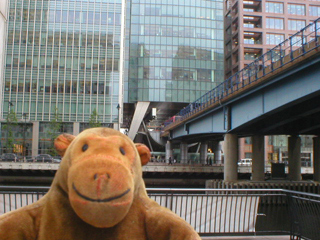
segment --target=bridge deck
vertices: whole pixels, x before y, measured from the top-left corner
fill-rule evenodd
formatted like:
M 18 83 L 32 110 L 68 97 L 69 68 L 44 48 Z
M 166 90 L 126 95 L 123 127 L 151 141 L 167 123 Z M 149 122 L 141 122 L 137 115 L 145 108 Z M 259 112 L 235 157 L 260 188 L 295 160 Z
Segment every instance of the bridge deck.
M 173 122 L 168 122 L 164 129 L 162 136 L 168 136 L 170 130 L 172 130 L 184 123 L 204 114 L 206 112 L 217 107 L 258 86 L 267 82 L 274 77 L 294 68 L 305 61 L 309 61 L 320 54 L 319 49 L 320 37 L 313 38 L 312 39 L 310 33 L 309 36 L 311 40 L 307 43 L 299 43 L 302 47 L 297 47 L 298 43 L 292 43 L 291 39 L 288 39 L 281 43 L 277 46 L 234 75 L 215 88 L 204 95 L 196 101 L 185 108 L 174 118 Z M 278 51 L 286 53 L 278 55 L 276 60 L 265 61 L 268 53 L 270 56 L 270 52 L 274 54 Z M 307 31 L 307 27 L 299 32 L 296 34 L 300 34 Z M 320 21 L 319 19 L 315 21 Z M 312 32 L 309 28 L 308 30 Z

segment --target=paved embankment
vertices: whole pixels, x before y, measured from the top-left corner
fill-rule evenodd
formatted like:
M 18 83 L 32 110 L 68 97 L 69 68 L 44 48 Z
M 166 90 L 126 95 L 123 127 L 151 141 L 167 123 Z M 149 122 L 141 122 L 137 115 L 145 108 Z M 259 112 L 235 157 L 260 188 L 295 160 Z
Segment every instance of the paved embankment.
M 228 239 L 233 240 L 251 240 L 255 239 L 264 240 L 289 240 L 290 238 L 289 234 L 284 236 L 236 236 L 238 237 L 225 236 L 207 237 L 202 237 L 202 240 L 224 240 Z

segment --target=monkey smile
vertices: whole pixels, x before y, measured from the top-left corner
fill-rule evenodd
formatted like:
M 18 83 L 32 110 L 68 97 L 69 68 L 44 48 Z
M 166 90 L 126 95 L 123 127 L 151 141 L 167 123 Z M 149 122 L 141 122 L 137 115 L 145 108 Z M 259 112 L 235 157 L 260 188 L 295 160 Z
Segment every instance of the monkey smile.
M 124 196 L 128 193 L 130 192 L 130 188 L 125 191 L 122 193 L 113 197 L 111 197 L 103 199 L 93 199 L 86 196 L 80 193 L 75 186 L 73 182 L 72 186 L 77 195 L 84 199 L 92 202 L 96 202 L 100 203 L 109 202 L 120 198 Z

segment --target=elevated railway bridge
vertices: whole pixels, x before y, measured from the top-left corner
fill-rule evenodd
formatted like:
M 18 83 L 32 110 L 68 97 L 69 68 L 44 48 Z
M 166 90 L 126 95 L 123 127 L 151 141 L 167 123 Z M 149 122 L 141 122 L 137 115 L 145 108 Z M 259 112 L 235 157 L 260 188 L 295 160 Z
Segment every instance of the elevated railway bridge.
M 237 181 L 238 165 L 238 137 L 252 137 L 252 179 L 256 181 L 264 180 L 265 163 L 264 136 L 277 135 L 288 135 L 289 179 L 296 181 L 301 179 L 301 140 L 300 135 L 310 135 L 314 137 L 313 144 L 314 179 L 320 182 L 320 137 L 320 126 L 319 122 L 320 114 L 320 109 L 319 105 L 320 99 L 320 19 L 317 20 L 304 28 L 257 59 L 240 71 L 183 109 L 165 123 L 164 131 L 161 136 L 168 136 L 167 153 L 172 152 L 171 146 L 173 142 L 180 142 L 180 153 L 182 161 L 187 159 L 188 150 L 187 146 L 195 142 L 200 142 L 203 147 L 200 151 L 201 159 L 204 163 L 206 157 L 208 140 L 217 142 L 224 141 L 224 180 L 229 181 Z M 214 149 L 215 156 L 219 158 L 219 149 Z

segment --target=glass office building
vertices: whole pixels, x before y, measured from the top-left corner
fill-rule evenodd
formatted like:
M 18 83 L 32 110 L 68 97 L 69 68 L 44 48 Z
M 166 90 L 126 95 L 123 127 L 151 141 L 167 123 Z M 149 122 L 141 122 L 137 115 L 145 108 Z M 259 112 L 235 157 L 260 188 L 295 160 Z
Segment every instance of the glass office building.
M 88 122 L 92 113 L 96 110 L 98 120 L 102 123 L 112 123 L 117 121 L 119 115 L 117 105 L 121 104 L 122 98 L 119 86 L 121 82 L 121 41 L 123 32 L 121 22 L 123 5 L 121 1 L 93 0 L 8 0 L 7 44 L 5 60 L 3 94 L 3 119 L 10 110 L 14 110 L 17 120 L 27 121 L 29 126 L 26 140 L 31 146 L 32 130 L 35 121 L 40 123 L 37 130 L 40 144 L 32 147 L 42 149 L 47 148 L 48 122 L 58 120 L 64 123 L 62 131 L 74 132 L 73 122 L 83 123 Z M 15 132 L 15 137 L 22 139 L 21 132 Z M 6 131 L 2 131 L 2 136 L 7 135 Z
M 83 0 L 9 0 L 9 13 L 4 95 L 4 112 L 10 101 L 13 105 L 19 119 L 23 113 L 28 113 L 29 120 L 38 121 L 50 121 L 57 108 L 63 122 L 86 122 L 95 108 L 102 122 L 114 122 L 118 113 L 116 107 L 118 103 L 119 89 L 120 46 L 121 32 L 121 1 L 115 1 L 97 0 L 93 1 Z
M 224 72 L 223 63 L 224 59 L 223 54 L 223 1 L 217 0 L 213 1 L 201 0 L 178 0 L 174 1 L 164 0 L 160 1 L 150 0 L 132 0 L 131 9 L 131 17 L 130 54 L 129 77 L 125 94 L 127 102 L 145 101 L 158 102 L 192 102 L 222 81 Z
M 51 122 L 57 120 L 63 123 L 60 128 L 61 132 L 77 133 L 86 127 L 94 111 L 98 121 L 105 125 L 111 126 L 130 116 L 124 116 L 124 104 L 133 104 L 140 101 L 190 103 L 223 80 L 223 0 L 178 0 L 172 1 L 164 0 L 159 3 L 154 0 L 130 0 L 126 1 L 116 0 L 7 0 L 8 7 L 5 61 L 1 96 L 2 102 L 2 125 L 6 124 L 6 119 L 10 110 L 15 113 L 19 126 L 15 131 L 14 138 L 28 146 L 29 154 L 44 153 L 51 143 L 48 134 Z M 1 143 L 3 148 L 7 141 L 8 131 L 2 128 Z

